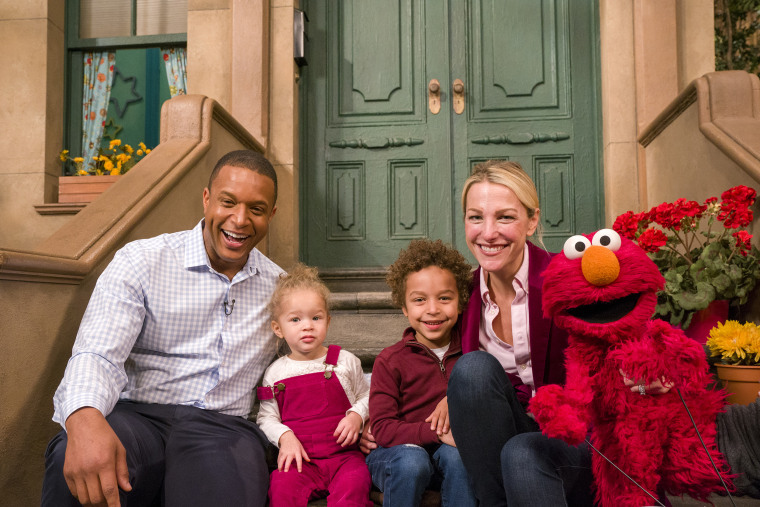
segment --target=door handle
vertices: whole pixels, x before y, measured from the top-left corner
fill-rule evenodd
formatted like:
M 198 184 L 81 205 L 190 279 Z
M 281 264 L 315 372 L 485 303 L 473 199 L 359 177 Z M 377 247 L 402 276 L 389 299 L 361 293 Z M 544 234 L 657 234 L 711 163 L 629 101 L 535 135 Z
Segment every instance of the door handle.
M 455 114 L 462 114 L 465 108 L 465 89 L 464 84 L 462 80 L 457 78 L 453 83 L 452 89 L 453 91 L 453 106 Z
M 428 95 L 429 109 L 432 114 L 438 114 L 440 110 L 441 106 L 440 95 L 440 82 L 436 79 L 431 79 L 428 86 Z

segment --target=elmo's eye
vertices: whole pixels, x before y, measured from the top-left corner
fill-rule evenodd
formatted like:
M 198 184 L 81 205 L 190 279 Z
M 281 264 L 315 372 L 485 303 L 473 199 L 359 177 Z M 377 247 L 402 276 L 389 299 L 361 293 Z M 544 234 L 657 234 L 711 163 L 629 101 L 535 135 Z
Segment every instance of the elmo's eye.
M 589 240 L 585 237 L 580 235 L 575 235 L 566 240 L 563 248 L 563 252 L 568 259 L 576 259 L 582 257 L 585 251 L 591 244 Z
M 602 229 L 595 233 L 592 239 L 592 245 L 603 246 L 614 252 L 615 252 L 621 247 L 621 239 L 618 233 L 611 229 Z

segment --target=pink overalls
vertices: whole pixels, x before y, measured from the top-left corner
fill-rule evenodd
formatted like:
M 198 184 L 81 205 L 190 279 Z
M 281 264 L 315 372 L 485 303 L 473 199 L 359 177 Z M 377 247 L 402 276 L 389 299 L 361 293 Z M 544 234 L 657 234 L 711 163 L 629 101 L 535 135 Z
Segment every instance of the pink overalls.
M 333 433 L 351 405 L 342 386 L 333 371 L 336 365 L 340 350 L 340 346 L 330 345 L 325 362 L 325 371 L 321 373 L 311 373 L 280 380 L 272 387 L 267 386 L 258 388 L 257 393 L 261 400 L 276 398 L 279 408 L 282 422 L 292 430 L 303 446 L 311 461 L 303 461 L 302 472 L 298 471 L 294 460 L 288 472 L 272 471 L 269 492 L 270 507 L 291 507 L 306 506 L 309 500 L 323 497 L 329 492 L 327 499 L 328 505 L 370 507 L 374 504 L 369 499 L 371 480 L 363 455 L 356 444 L 344 447 L 337 444 Z

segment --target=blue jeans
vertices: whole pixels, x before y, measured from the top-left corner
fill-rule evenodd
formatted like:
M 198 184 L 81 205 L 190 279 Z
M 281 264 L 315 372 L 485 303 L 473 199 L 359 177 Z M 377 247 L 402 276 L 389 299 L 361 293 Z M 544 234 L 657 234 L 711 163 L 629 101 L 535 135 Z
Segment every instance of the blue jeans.
M 501 450 L 501 469 L 505 493 L 509 506 L 593 506 L 591 462 L 590 448 L 584 443 L 576 447 L 567 444 L 560 440 L 549 438 L 538 432 L 530 432 L 517 435 L 508 441 Z
M 383 507 L 415 507 L 419 505 L 426 488 L 440 489 L 443 507 L 475 507 L 477 504 L 463 464 L 456 448 L 442 443 L 437 449 L 428 450 L 416 445 L 399 445 L 388 448 L 378 447 L 367 456 L 366 460 L 373 482 L 383 493 Z
M 448 387 L 449 416 L 453 435 L 480 505 L 492 507 L 541 506 L 592 505 L 590 457 L 588 448 L 569 446 L 559 440 L 549 439 L 538 432 L 538 426 L 517 399 L 514 388 L 497 359 L 487 352 L 475 351 L 463 355 L 453 368 Z

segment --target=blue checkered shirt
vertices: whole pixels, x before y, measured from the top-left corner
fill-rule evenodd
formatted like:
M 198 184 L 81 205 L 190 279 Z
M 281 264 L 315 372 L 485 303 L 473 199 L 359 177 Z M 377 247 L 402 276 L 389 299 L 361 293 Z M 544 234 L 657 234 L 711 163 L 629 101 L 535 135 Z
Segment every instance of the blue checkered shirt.
M 276 340 L 270 328 L 270 318 L 266 306 L 282 269 L 254 248 L 244 266 L 231 280 L 211 268 L 203 242 L 201 221 L 194 229 L 130 243 L 119 251 L 98 280 L 82 321 L 64 377 L 54 396 L 54 420 L 63 426 L 70 413 L 85 406 L 94 407 L 107 416 L 119 399 L 148 403 L 189 405 L 230 415 L 249 416 L 254 401 L 255 387 L 275 354 Z M 226 315 L 224 304 L 235 299 L 230 315 Z

